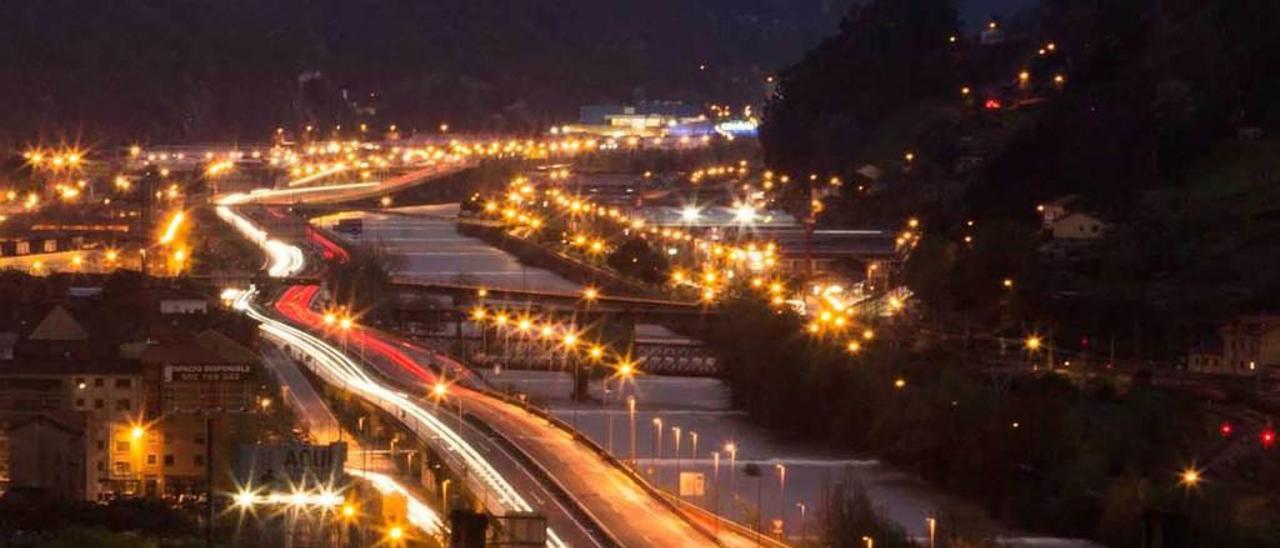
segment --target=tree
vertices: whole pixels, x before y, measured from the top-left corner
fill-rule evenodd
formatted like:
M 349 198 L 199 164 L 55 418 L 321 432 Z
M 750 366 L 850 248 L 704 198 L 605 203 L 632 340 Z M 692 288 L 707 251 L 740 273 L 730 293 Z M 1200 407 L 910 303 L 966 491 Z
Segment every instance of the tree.
M 648 241 L 636 236 L 632 236 L 619 245 L 606 259 L 606 264 L 624 275 L 642 280 L 651 283 L 660 283 L 665 280 L 665 273 L 668 267 L 668 262 L 666 258 L 661 252 L 654 250 Z
M 378 321 L 387 319 L 391 282 L 390 273 L 396 264 L 394 258 L 378 247 L 357 247 L 351 249 L 350 261 L 330 263 L 327 272 L 327 281 L 331 292 L 340 304 L 349 306 L 363 317 Z
M 959 25 L 954 0 L 874 0 L 866 4 L 855 4 L 841 22 L 839 34 L 825 40 L 800 62 L 782 71 L 777 93 L 768 103 L 760 136 L 768 164 L 788 172 L 852 172 L 859 148 L 869 140 L 876 125 L 891 113 L 919 99 L 956 87 L 947 37 L 958 33 Z

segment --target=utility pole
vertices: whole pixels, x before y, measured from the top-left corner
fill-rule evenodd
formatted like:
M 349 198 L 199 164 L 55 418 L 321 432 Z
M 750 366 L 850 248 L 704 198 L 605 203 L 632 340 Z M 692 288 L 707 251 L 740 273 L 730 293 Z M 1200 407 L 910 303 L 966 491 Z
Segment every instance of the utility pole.
M 205 469 L 207 513 L 205 531 L 205 547 L 213 548 L 213 530 L 214 520 L 216 515 L 213 484 L 213 454 L 214 436 L 213 419 L 212 415 L 205 414 Z

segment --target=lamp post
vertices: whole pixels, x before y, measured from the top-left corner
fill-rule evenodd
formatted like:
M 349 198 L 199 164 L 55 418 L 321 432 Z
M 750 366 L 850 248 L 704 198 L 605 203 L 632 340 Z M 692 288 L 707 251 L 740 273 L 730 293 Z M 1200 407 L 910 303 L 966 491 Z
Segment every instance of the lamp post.
M 448 386 L 442 379 L 433 385 L 431 395 L 436 401 L 437 407 L 448 395 Z M 464 424 L 461 394 L 455 397 L 457 405 L 457 412 L 458 432 L 461 436 Z
M 797 502 L 796 505 L 798 507 L 800 515 L 800 533 L 799 537 L 802 542 L 807 535 L 806 527 L 807 525 L 805 521 L 807 508 L 803 502 Z
M 629 379 L 634 372 L 634 367 L 629 361 L 623 360 L 617 367 L 617 380 L 615 383 L 615 389 L 620 397 L 625 381 Z M 606 403 L 607 426 L 608 450 L 610 454 L 613 454 L 613 415 L 608 408 Z M 604 394 L 604 400 L 607 402 L 609 391 L 608 392 L 607 376 L 604 382 L 605 389 Z M 634 407 L 634 398 L 629 398 L 628 402 L 630 406 Z
M 786 474 L 786 466 L 780 463 L 775 465 L 779 475 L 780 494 L 779 511 L 779 519 L 783 526 L 783 530 L 785 530 L 785 520 L 786 498 L 785 486 Z M 785 534 L 781 535 L 785 538 Z
M 634 395 L 628 397 L 627 401 L 628 405 L 629 421 L 629 431 L 630 458 L 633 468 L 637 465 L 636 457 L 636 400 Z
M 602 379 L 602 407 L 606 416 L 607 424 L 607 451 L 611 456 L 614 452 L 613 447 L 613 420 L 611 411 L 608 405 L 610 390 L 609 392 L 608 377 Z
M 714 497 L 713 510 L 715 534 L 718 538 L 719 522 L 719 506 L 720 502 L 719 481 L 720 451 L 712 451 L 713 463 L 713 487 Z
M 676 494 L 678 498 L 681 496 L 680 489 L 681 467 L 681 450 L 680 452 L 681 445 L 682 429 L 677 426 L 672 427 L 674 437 L 675 463 L 676 464 L 675 487 Z
M 736 498 L 736 457 L 738 449 L 735 442 L 730 442 L 725 445 L 724 449 L 730 456 L 730 481 L 731 503 L 730 509 L 732 510 L 732 503 Z
M 933 517 L 927 517 L 926 520 L 928 532 L 928 548 L 935 548 L 936 532 L 937 520 Z
M 655 459 L 661 459 L 662 451 L 662 419 L 658 417 L 653 418 L 654 432 L 654 444 L 653 448 L 655 452 Z

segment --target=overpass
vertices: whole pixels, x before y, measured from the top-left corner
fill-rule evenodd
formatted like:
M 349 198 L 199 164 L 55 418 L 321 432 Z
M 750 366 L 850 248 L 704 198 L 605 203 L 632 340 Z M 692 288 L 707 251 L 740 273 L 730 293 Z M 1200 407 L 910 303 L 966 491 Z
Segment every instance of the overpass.
M 571 429 L 488 390 L 466 368 L 437 353 L 360 325 L 343 334 L 354 338 L 361 351 L 370 351 L 370 359 L 357 361 L 348 353 L 337 350 L 327 339 L 333 336 L 310 305 L 316 291 L 294 286 L 268 311 L 253 302 L 254 292 L 245 292 L 237 298 L 235 307 L 260 323 L 262 331 L 309 356 L 303 363 L 325 382 L 338 386 L 392 415 L 421 440 L 441 449 L 474 492 L 483 494 L 484 505 L 500 515 L 533 511 L 537 503 L 559 518 L 548 515 L 549 545 L 646 546 L 754 546 L 760 541 L 738 524 L 709 517 L 675 502 L 652 486 L 634 470 L 617 461 Z M 452 382 L 449 399 L 457 402 L 459 419 L 455 428 L 449 412 L 421 396 L 445 378 Z M 245 219 L 235 214 L 223 217 L 270 254 L 273 240 Z M 477 434 L 502 441 L 499 452 L 481 453 L 474 442 Z M 273 264 L 283 265 L 273 278 L 286 280 L 302 270 L 272 255 Z M 515 457 L 522 465 L 508 470 L 493 462 L 499 453 Z M 530 476 L 553 500 L 539 499 L 526 483 Z M 765 543 L 777 544 L 766 536 Z
M 392 277 L 392 287 L 400 291 L 416 294 L 445 296 L 451 298 L 457 307 L 467 304 L 492 303 L 518 305 L 538 305 L 544 308 L 554 308 L 613 313 L 625 313 L 659 318 L 696 316 L 701 317 L 712 317 L 720 315 L 718 309 L 694 302 L 639 297 L 617 296 L 602 294 L 591 296 L 575 293 L 520 289 L 492 288 L 475 285 L 417 281 L 410 277 Z

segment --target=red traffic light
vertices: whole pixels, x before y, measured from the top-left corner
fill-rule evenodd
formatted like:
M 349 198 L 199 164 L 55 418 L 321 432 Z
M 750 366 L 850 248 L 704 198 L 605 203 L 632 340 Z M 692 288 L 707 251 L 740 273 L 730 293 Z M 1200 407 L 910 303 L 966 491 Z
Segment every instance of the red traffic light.
M 1263 430 L 1260 435 L 1260 441 L 1263 447 L 1268 448 L 1272 447 L 1275 443 L 1276 439 L 1276 433 L 1269 427 Z
M 1221 425 L 1219 430 L 1223 437 L 1230 437 L 1233 432 L 1233 428 L 1232 424 L 1228 421 L 1224 421 Z

